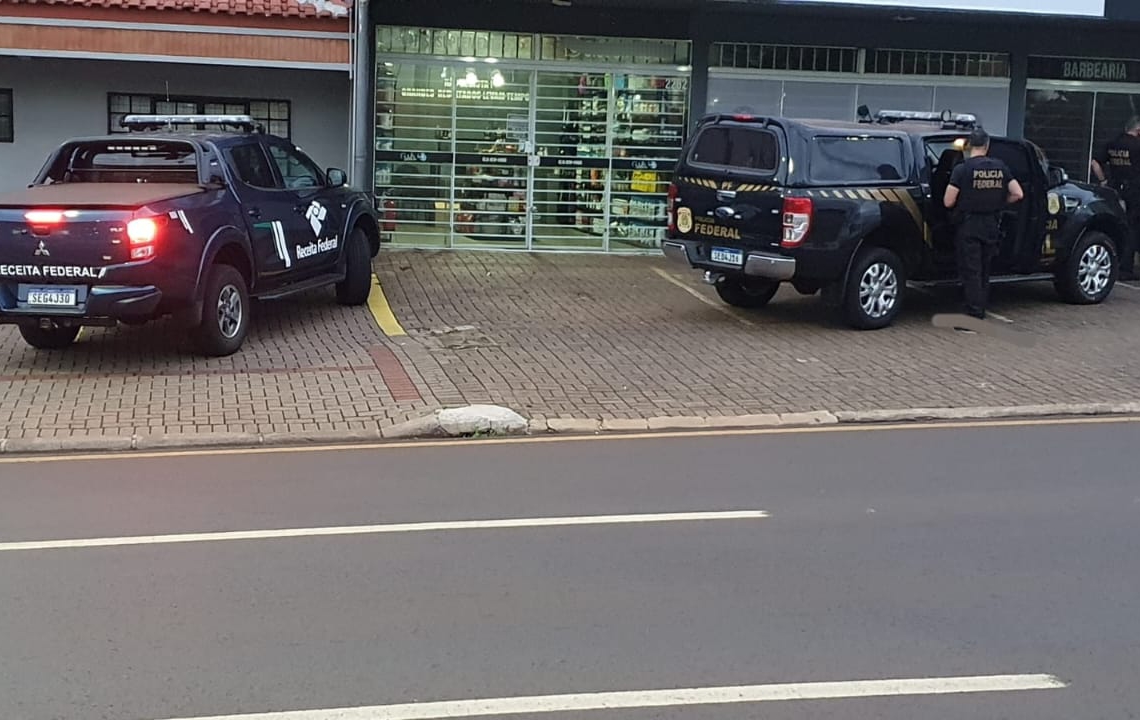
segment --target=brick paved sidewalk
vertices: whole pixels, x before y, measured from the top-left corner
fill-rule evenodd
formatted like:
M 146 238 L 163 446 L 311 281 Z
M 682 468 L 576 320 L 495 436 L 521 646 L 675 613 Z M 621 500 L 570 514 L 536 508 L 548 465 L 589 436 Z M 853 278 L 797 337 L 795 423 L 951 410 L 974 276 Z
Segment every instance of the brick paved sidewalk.
M 984 336 L 965 336 L 930 325 L 934 312 L 956 312 L 954 294 L 917 295 L 897 326 L 877 332 L 856 332 L 835 322 L 816 297 L 806 298 L 787 288 L 766 310 L 740 311 L 725 307 L 697 274 L 659 258 L 503 254 L 405 253 L 384 256 L 379 275 L 393 308 L 410 334 L 401 347 L 424 377 L 431 377 L 434 396 L 443 403 L 492 403 L 508 406 L 530 417 L 641 418 L 674 415 L 732 415 L 794 412 L 1130 401 L 1140 399 L 1140 369 L 1136 350 L 1140 332 L 1140 288 L 1119 286 L 1110 302 L 1098 307 L 1072 307 L 1056 301 L 1051 285 L 995 288 L 995 311 L 1015 322 L 1008 327 L 1028 333 L 1036 344 L 1028 349 Z
M 861 334 L 834 323 L 818 301 L 785 290 L 768 309 L 752 312 L 727 309 L 695 274 L 656 258 L 472 253 L 386 252 L 377 259 L 377 274 L 408 336 L 384 337 L 367 309 L 339 307 L 329 291 L 258 306 L 252 335 L 242 353 L 220 360 L 188 356 L 176 331 L 166 326 L 86 331 L 77 346 L 54 354 L 27 349 L 13 328 L 0 328 L 0 438 L 204 433 L 262 433 L 375 431 L 442 406 L 485 403 L 506 405 L 531 418 L 643 418 L 670 415 L 736 415 L 789 412 L 1140 400 L 1140 372 L 1135 349 L 1140 330 L 1140 289 L 1121 286 L 1104 307 L 1078 308 L 1057 303 L 1049 286 L 996 289 L 996 309 L 1037 342 L 1028 350 L 983 336 L 962 336 L 930 326 L 932 313 L 953 310 L 953 301 L 918 296 L 896 328 Z

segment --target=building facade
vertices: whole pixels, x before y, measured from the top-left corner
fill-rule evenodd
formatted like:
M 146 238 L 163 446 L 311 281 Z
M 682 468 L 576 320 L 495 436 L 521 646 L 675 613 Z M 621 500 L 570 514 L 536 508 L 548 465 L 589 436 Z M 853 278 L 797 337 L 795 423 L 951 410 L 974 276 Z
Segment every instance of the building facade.
M 120 120 L 128 113 L 247 113 L 263 123 L 267 130 L 294 140 L 324 166 L 348 167 L 351 146 L 352 34 L 350 6 L 321 0 L 201 1 L 96 0 L 85 2 L 30 2 L 8 0 L 0 6 L 0 191 L 19 188 L 30 182 L 54 147 L 69 137 L 121 132 Z
M 660 245 L 671 168 L 694 121 L 713 111 L 854 120 L 860 109 L 950 110 L 975 114 L 991 133 L 1029 137 L 1076 178 L 1088 178 L 1090 155 L 1140 109 L 1140 50 L 1133 41 L 1140 28 L 1140 4 L 1118 0 L 1005 0 L 990 3 L 919 0 L 904 8 L 900 2 L 788 0 L 766 3 L 730 3 L 717 0 L 572 0 L 555 4 L 533 0 L 437 0 L 428 20 L 420 5 L 409 0 L 385 0 L 370 7 L 371 135 L 371 187 L 386 212 L 386 229 L 395 245 L 416 247 L 628 252 L 652 251 Z M 988 3 L 1005 11 L 978 10 Z

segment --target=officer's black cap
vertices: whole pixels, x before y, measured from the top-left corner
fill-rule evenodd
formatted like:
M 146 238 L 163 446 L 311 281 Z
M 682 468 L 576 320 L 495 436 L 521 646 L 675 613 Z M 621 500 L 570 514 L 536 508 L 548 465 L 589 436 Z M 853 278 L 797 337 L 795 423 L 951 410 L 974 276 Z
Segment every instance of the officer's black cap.
M 980 127 L 976 127 L 971 133 L 968 139 L 968 143 L 970 147 L 978 148 L 987 146 L 990 139 L 988 133 Z

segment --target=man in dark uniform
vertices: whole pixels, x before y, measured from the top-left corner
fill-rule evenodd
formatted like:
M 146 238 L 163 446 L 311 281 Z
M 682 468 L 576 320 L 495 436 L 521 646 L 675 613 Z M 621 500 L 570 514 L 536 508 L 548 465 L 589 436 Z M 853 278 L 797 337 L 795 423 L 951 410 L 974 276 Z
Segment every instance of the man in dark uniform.
M 979 126 L 971 134 L 968 141 L 969 157 L 954 168 L 944 199 L 945 206 L 953 211 L 957 225 L 955 239 L 959 272 L 964 288 L 966 314 L 984 320 L 988 298 L 990 265 L 1000 249 L 1000 213 L 1009 204 L 1023 200 L 1024 193 L 1009 167 L 1002 161 L 988 156 L 990 140 L 988 134 Z
M 1137 280 L 1134 265 L 1135 254 L 1140 244 L 1140 117 L 1133 117 L 1126 125 L 1123 133 L 1104 147 L 1094 158 L 1092 164 L 1093 173 L 1102 184 L 1108 184 L 1120 194 L 1125 203 L 1131 232 L 1126 240 L 1126 246 L 1120 249 L 1120 280 Z

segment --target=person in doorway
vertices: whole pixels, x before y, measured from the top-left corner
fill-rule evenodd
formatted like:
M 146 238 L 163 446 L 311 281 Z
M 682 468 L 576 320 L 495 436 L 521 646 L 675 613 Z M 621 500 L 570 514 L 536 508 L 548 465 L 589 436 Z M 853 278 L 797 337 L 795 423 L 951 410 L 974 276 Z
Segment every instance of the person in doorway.
M 959 274 L 964 287 L 965 314 L 984 320 L 988 301 L 990 266 L 1000 247 L 1000 213 L 1007 205 L 1021 201 L 1024 196 L 1023 190 L 1008 166 L 1000 160 L 989 156 L 990 140 L 988 134 L 979 126 L 971 134 L 967 142 L 969 153 L 968 158 L 954 168 L 944 198 L 944 205 L 952 211 L 956 226 L 955 240 Z
M 1120 194 L 1125 203 L 1130 230 L 1120 251 L 1120 280 L 1136 280 L 1135 265 L 1135 255 L 1140 246 L 1140 115 L 1130 119 L 1121 134 L 1102 148 L 1092 161 L 1092 171 L 1101 184 L 1107 184 Z

